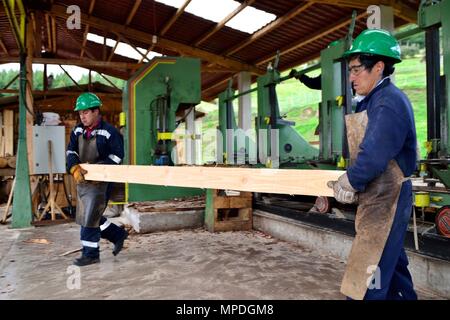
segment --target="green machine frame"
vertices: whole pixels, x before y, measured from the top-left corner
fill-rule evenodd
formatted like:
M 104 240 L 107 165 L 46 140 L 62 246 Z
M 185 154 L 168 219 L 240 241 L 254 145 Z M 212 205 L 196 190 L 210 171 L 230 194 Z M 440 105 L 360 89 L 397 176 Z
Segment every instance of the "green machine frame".
M 433 188 L 437 180 L 445 184 L 446 190 L 450 189 L 450 144 L 450 133 L 449 129 L 450 113 L 450 82 L 448 78 L 450 74 L 450 0 L 444 0 L 431 2 L 422 1 L 418 13 L 418 20 L 419 28 L 425 32 L 426 54 L 427 92 L 427 158 L 420 161 L 420 175 L 424 177 L 429 187 L 422 188 L 428 199 L 423 206 L 438 208 L 437 217 L 442 210 L 449 211 L 450 197 L 449 192 L 441 192 Z M 443 75 L 441 75 L 440 42 L 441 38 L 443 53 Z M 415 196 L 417 201 L 417 192 Z
M 425 31 L 425 35 L 427 52 L 427 88 L 428 150 L 428 158 L 441 158 L 450 156 L 450 133 L 449 129 L 450 109 L 450 81 L 447 79 L 450 74 L 450 0 L 446 0 L 428 5 L 424 3 L 420 5 L 418 16 L 419 27 Z M 440 45 L 439 28 L 442 33 L 443 61 L 444 76 L 440 76 Z
M 280 114 L 276 89 L 276 85 L 290 77 L 281 78 L 277 69 L 278 59 L 277 57 L 273 67 L 269 67 L 267 73 L 257 78 L 257 98 L 258 104 L 256 121 L 255 126 L 257 134 L 258 148 L 258 154 L 264 154 L 267 158 L 267 166 L 272 167 L 277 167 L 292 164 L 303 164 L 308 161 L 318 160 L 319 153 L 318 149 L 309 144 L 293 127 L 295 122 L 284 119 Z M 274 163 L 278 158 L 280 163 Z
M 251 163 L 257 166 L 278 167 L 283 167 L 287 164 L 297 167 L 307 166 L 306 162 L 318 159 L 319 151 L 308 143 L 305 139 L 292 128 L 295 122 L 285 120 L 281 116 L 276 91 L 276 86 L 281 82 L 290 78 L 289 76 L 282 78 L 276 68 L 270 68 L 265 75 L 258 77 L 257 82 L 257 87 L 244 92 L 236 94 L 232 88 L 230 83 L 226 91 L 219 94 L 219 127 L 222 137 L 222 141 L 219 145 L 222 149 L 228 163 L 236 163 L 238 159 L 245 160 L 255 160 Z M 240 96 L 248 94 L 257 90 L 258 104 L 255 122 L 256 135 L 257 143 L 254 152 L 259 159 L 259 163 L 249 155 L 249 149 L 253 142 L 247 136 L 245 139 L 245 145 L 243 139 L 238 138 L 239 134 L 235 134 L 239 130 L 237 126 L 232 101 Z M 232 155 L 226 154 L 231 150 L 235 153 Z M 245 147 L 245 154 L 241 151 Z
M 273 66 L 269 67 L 265 75 L 258 77 L 256 88 L 237 94 L 231 89 L 231 85 L 219 95 L 219 128 L 223 137 L 223 153 L 227 150 L 236 150 L 237 143 L 235 135 L 233 140 L 234 146 L 230 140 L 233 138 L 232 132 L 237 128 L 232 102 L 237 97 L 257 91 L 258 96 L 257 115 L 255 122 L 258 155 L 264 154 L 259 159 L 267 159 L 266 166 L 273 167 L 314 168 L 332 169 L 345 168 L 348 157 L 348 151 L 344 121 L 344 116 L 352 111 L 351 89 L 347 81 L 348 77 L 347 64 L 341 57 L 350 44 L 354 26 L 353 20 L 348 37 L 334 42 L 321 52 L 321 63 L 298 72 L 297 75 L 305 74 L 318 68 L 322 69 L 321 85 L 322 89 L 322 101 L 319 105 L 319 120 L 320 148 L 318 149 L 309 144 L 293 127 L 295 122 L 286 120 L 281 116 L 275 87 L 280 83 L 293 77 L 292 75 L 281 77 L 277 69 L 278 61 L 278 56 Z M 278 164 L 271 163 L 274 158 L 280 159 Z
M 195 58 L 167 57 L 157 57 L 141 68 L 128 80 L 124 90 L 123 103 L 126 120 L 124 139 L 125 145 L 125 158 L 124 163 L 132 165 L 174 165 L 171 157 L 175 146 L 172 135 L 177 126 L 176 119 L 176 112 L 182 105 L 193 106 L 201 102 L 200 60 Z M 204 194 L 204 190 L 192 188 L 164 187 L 153 185 L 130 184 L 126 185 L 126 201 L 163 200 Z
M 346 61 L 341 58 L 343 54 L 348 48 L 348 39 L 342 39 L 335 42 L 321 52 L 321 78 L 322 100 L 319 106 L 320 160 L 337 164 L 341 168 L 345 167 L 344 159 L 348 161 L 348 150 L 345 126 L 345 115 L 352 112 L 351 88 L 348 82 L 348 73 Z

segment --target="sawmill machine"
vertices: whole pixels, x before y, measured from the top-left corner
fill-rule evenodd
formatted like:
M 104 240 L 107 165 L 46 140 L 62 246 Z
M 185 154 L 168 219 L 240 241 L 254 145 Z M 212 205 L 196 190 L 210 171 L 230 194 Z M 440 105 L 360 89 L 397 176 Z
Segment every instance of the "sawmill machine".
M 258 154 L 266 156 L 261 159 L 265 161 L 266 166 L 276 168 L 290 166 L 298 168 L 308 168 L 308 161 L 319 161 L 319 150 L 306 141 L 294 128 L 295 122 L 284 118 L 281 114 L 276 90 L 276 86 L 284 80 L 278 71 L 279 56 L 277 56 L 273 64 L 269 64 L 266 74 L 257 78 L 257 100 L 258 104 L 255 125 L 257 141 L 257 146 Z
M 293 128 L 296 122 L 287 120 L 281 115 L 276 90 L 278 84 L 290 78 L 289 76 L 282 78 L 275 62 L 274 66 L 270 66 L 265 74 L 257 78 L 257 86 L 247 91 L 236 94 L 231 85 L 231 80 L 227 89 L 219 95 L 219 130 L 221 135 L 218 147 L 222 149 L 225 162 L 229 164 L 242 164 L 242 162 L 258 167 L 284 168 L 288 162 L 292 166 L 294 162 L 296 168 L 309 168 L 308 162 L 319 160 L 319 150 L 310 144 Z M 233 105 L 233 101 L 243 95 L 250 94 L 257 91 L 257 115 L 255 119 L 255 135 L 249 135 L 237 127 Z
M 223 139 L 223 154 L 228 156 L 227 162 L 233 164 L 237 163 L 236 159 L 245 159 L 245 163 L 258 167 L 307 169 L 344 170 L 348 162 L 348 149 L 344 121 L 345 115 L 353 111 L 351 86 L 348 81 L 348 64 L 342 57 L 343 53 L 349 48 L 357 14 L 353 14 L 353 19 L 346 37 L 333 42 L 326 48 L 321 51 L 320 63 L 286 76 L 282 77 L 278 69 L 279 56 L 269 65 L 266 74 L 257 78 L 257 85 L 248 91 L 235 93 L 230 84 L 227 89 L 219 95 L 219 126 Z M 319 148 L 306 141 L 302 135 L 295 130 L 295 122 L 285 119 L 281 112 L 277 94 L 277 85 L 296 76 L 311 72 L 317 69 L 322 69 L 321 84 L 322 99 L 318 106 L 319 114 L 319 124 L 316 130 L 319 136 Z M 255 137 L 256 143 L 252 143 L 251 139 L 245 139 L 245 146 L 239 136 L 232 102 L 239 97 L 257 91 L 257 114 L 255 120 Z M 287 201 L 295 201 L 288 206 L 302 206 L 311 208 L 323 214 L 331 211 L 333 202 L 332 198 L 324 197 L 290 197 Z M 247 161 L 252 159 L 252 144 L 257 151 L 257 162 Z M 274 212 L 279 212 L 281 208 L 273 207 Z M 234 155 L 229 155 L 229 150 L 235 151 Z M 271 210 L 267 206 L 261 209 Z M 288 203 L 283 200 L 283 204 Z
M 175 165 L 176 154 L 174 132 L 180 122 L 180 115 L 185 114 L 184 110 L 190 110 L 201 102 L 200 60 L 195 58 L 169 57 L 156 57 L 139 69 L 126 83 L 123 99 L 123 106 L 126 122 L 124 135 L 125 153 L 124 163 L 132 165 Z M 164 200 L 203 194 L 203 190 L 191 188 L 165 187 L 151 185 L 130 184 L 126 185 L 126 201 Z
M 348 76 L 347 63 L 341 58 L 344 52 L 348 49 L 355 24 L 356 14 L 355 12 L 346 38 L 335 41 L 321 52 L 321 63 L 297 72 L 297 76 L 321 68 L 322 72 L 321 82 L 322 92 L 322 101 L 319 105 L 319 141 L 320 145 L 318 149 L 305 140 L 294 128 L 296 122 L 285 119 L 281 114 L 276 89 L 277 85 L 291 78 L 295 75 L 281 76 L 278 70 L 279 54 L 274 62 L 269 64 L 266 74 L 257 78 L 257 86 L 247 91 L 235 94 L 230 85 L 227 89 L 219 95 L 219 126 L 223 139 L 222 147 L 224 155 L 230 150 L 235 151 L 233 155 L 227 155 L 232 158 L 231 163 L 236 163 L 235 158 L 242 157 L 243 144 L 239 142 L 235 117 L 232 102 L 240 96 L 257 91 L 257 115 L 255 119 L 256 139 L 256 153 L 258 157 L 258 165 L 277 168 L 320 169 L 344 169 L 348 160 L 348 151 L 344 120 L 345 115 L 352 111 L 352 95 L 351 88 L 347 80 Z M 245 145 L 245 159 L 249 160 L 249 149 L 252 144 L 248 138 Z
M 449 128 L 450 114 L 450 83 L 449 79 L 450 71 L 450 0 L 442 1 L 422 1 L 418 14 L 418 20 L 419 28 L 425 32 L 427 96 L 427 141 L 425 146 L 427 153 L 426 159 L 420 161 L 420 175 L 423 179 L 421 184 L 414 184 L 415 198 L 415 205 L 419 212 L 435 214 L 434 219 L 438 233 L 450 238 L 450 132 Z M 443 68 L 441 68 L 441 47 L 443 59 Z

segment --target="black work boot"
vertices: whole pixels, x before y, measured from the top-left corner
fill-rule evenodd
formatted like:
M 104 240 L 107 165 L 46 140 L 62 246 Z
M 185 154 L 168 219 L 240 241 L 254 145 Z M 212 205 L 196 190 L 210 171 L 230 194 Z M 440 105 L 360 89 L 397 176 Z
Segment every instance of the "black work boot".
M 81 257 L 74 260 L 73 264 L 77 266 L 84 266 L 92 264 L 99 263 L 100 261 L 99 257 L 93 258 L 95 257 L 82 256 Z
M 128 237 L 128 233 L 125 229 L 123 235 L 118 241 L 115 242 L 114 247 L 112 252 L 115 257 L 121 250 L 122 250 L 125 239 Z

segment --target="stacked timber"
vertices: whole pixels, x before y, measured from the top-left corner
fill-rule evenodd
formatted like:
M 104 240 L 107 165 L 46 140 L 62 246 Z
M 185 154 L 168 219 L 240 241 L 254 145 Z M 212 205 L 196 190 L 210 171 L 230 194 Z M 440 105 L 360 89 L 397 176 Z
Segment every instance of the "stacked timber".
M 16 168 L 16 157 L 14 156 L 10 157 L 0 157 L 0 168 Z

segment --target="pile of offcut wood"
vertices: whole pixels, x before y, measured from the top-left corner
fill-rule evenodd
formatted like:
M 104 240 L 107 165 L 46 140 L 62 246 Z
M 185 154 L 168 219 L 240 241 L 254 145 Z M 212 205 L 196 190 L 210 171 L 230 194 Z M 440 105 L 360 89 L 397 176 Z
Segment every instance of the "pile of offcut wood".
M 127 208 L 133 208 L 140 212 L 174 212 L 196 210 L 205 210 L 205 196 L 196 196 L 192 197 L 183 199 L 178 199 L 159 201 L 151 201 L 137 202 L 129 204 Z
M 3 168 L 16 168 L 16 158 L 15 156 L 11 156 L 9 157 L 0 157 L 0 169 Z

